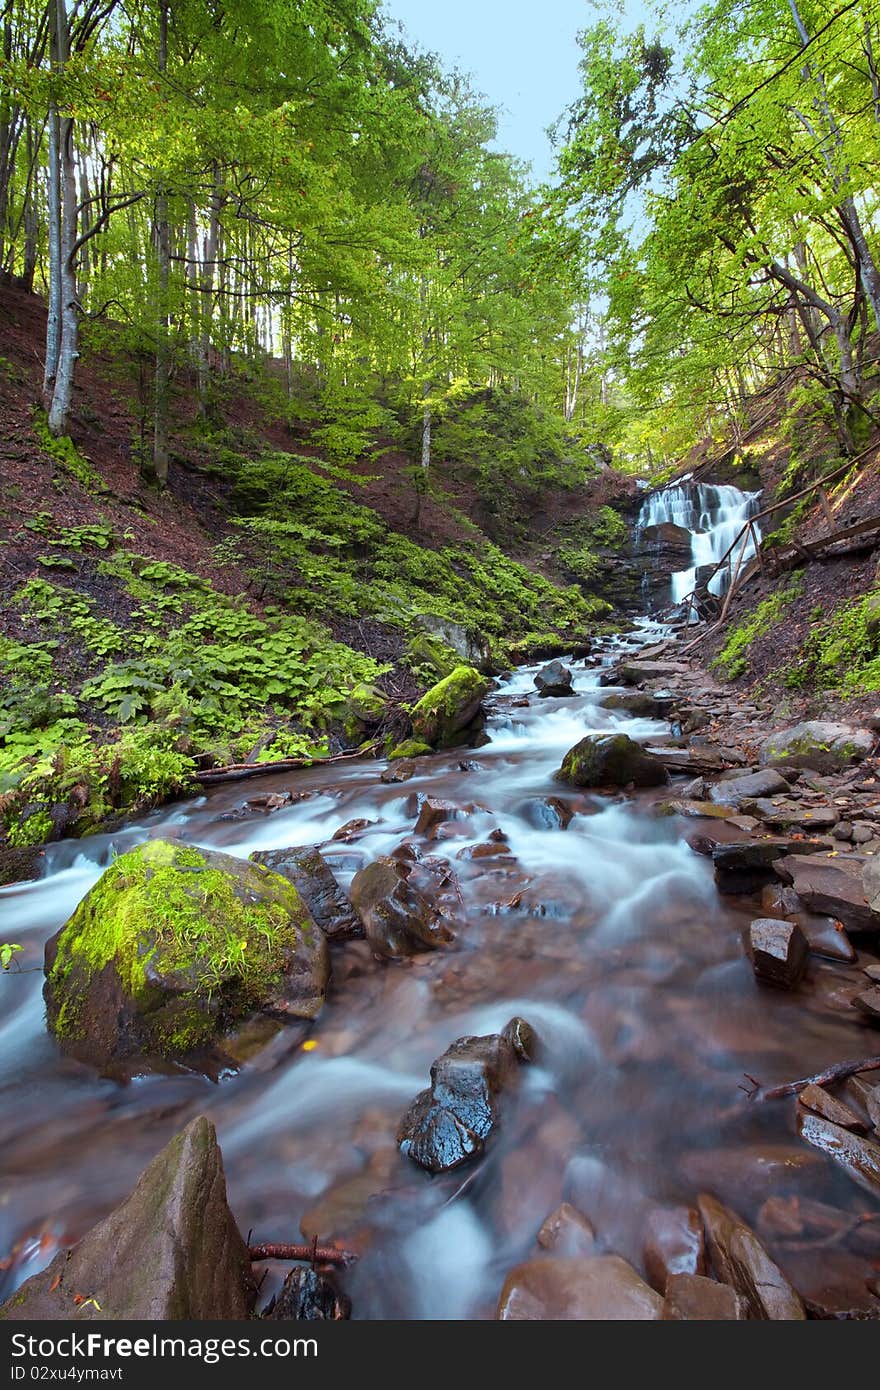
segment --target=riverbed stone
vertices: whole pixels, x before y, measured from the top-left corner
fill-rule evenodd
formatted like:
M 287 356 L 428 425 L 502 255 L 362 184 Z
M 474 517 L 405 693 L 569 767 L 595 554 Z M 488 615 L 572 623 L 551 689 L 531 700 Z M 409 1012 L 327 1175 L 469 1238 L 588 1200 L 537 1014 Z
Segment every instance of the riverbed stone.
M 701 1275 L 690 1273 L 677 1273 L 670 1276 L 667 1285 L 661 1320 L 745 1320 L 747 1316 L 746 1303 L 732 1287 Z
M 801 1138 L 833 1159 L 853 1181 L 876 1197 L 880 1194 L 880 1144 L 873 1138 L 857 1134 L 818 1115 L 799 1107 L 797 1118 L 797 1128 Z
M 746 947 L 756 978 L 760 981 L 780 988 L 791 989 L 799 982 L 805 971 L 809 950 L 806 938 L 797 924 L 783 919 L 759 918 L 751 922 L 746 935 Z
M 252 852 L 250 860 L 287 879 L 294 884 L 316 924 L 330 941 L 355 938 L 364 936 L 364 927 L 356 911 L 338 883 L 320 851 L 312 846 Z
M 761 763 L 766 766 L 802 768 L 824 773 L 839 771 L 870 756 L 876 742 L 876 734 L 870 730 L 824 720 L 810 720 L 773 733 L 762 744 L 759 753 Z
M 627 786 L 647 787 L 661 785 L 668 781 L 668 775 L 660 759 L 647 752 L 637 743 L 624 734 L 611 735 L 588 735 L 569 750 L 555 776 L 558 780 L 582 787 Z
M 556 796 L 530 798 L 520 803 L 514 808 L 514 812 L 533 828 L 541 830 L 566 830 L 576 814 L 569 804 Z
M 588 1218 L 569 1202 L 562 1202 L 544 1221 L 538 1233 L 537 1241 L 542 1248 L 563 1257 L 578 1258 L 590 1256 L 595 1253 L 596 1239 L 594 1229 Z
M 609 693 L 600 702 L 603 708 L 624 712 L 634 717 L 641 718 L 661 719 L 665 718 L 674 702 L 674 697 L 657 693 L 628 690 Z
M 213 1125 L 203 1116 L 195 1119 L 149 1163 L 130 1196 L 71 1249 L 60 1252 L 44 1271 L 28 1279 L 0 1309 L 0 1320 L 69 1321 L 117 1320 L 146 1321 L 210 1321 L 247 1319 L 257 1296 L 247 1249 L 228 1206 L 222 1158 Z
M 301 1265 L 293 1267 L 287 1275 L 281 1289 L 265 1310 L 262 1317 L 272 1320 L 344 1320 L 349 1318 L 351 1313 L 350 1300 L 340 1292 L 331 1276 L 317 1271 L 307 1266 Z
M 479 1037 L 469 1036 L 457 1039 L 431 1066 L 431 1086 L 417 1096 L 403 1117 L 398 1128 L 397 1141 L 401 1151 L 420 1166 L 433 1173 L 446 1172 L 481 1154 L 499 1121 L 501 1092 L 513 1083 L 519 1063 L 533 1059 L 537 1045 L 533 1031 L 525 1020 L 513 1018 L 501 1033 Z
M 643 1250 L 643 1262 L 648 1280 L 659 1293 L 665 1294 L 670 1276 L 684 1273 L 698 1275 L 706 1274 L 708 1270 L 703 1224 L 699 1213 L 695 1208 L 683 1206 L 659 1206 L 652 1208 L 647 1217 Z
M 821 1086 L 811 1083 L 798 1094 L 798 1104 L 827 1120 L 858 1133 L 865 1133 L 868 1127 L 857 1113 L 843 1101 L 833 1096 Z
M 355 873 L 349 890 L 352 904 L 364 925 L 366 937 L 375 955 L 386 959 L 409 956 L 436 949 L 452 939 L 452 933 L 442 913 L 416 882 L 409 882 L 415 864 L 410 860 L 381 856 Z
M 733 776 L 718 782 L 710 789 L 709 798 L 716 804 L 739 807 L 752 800 L 769 797 L 789 790 L 788 784 L 782 776 L 773 769 L 767 768 L 756 772 Z
M 880 985 L 874 985 L 854 997 L 852 1001 L 853 1006 L 857 1008 L 873 1022 L 880 1023 Z
M 880 863 L 875 859 L 863 860 L 854 855 L 840 854 L 834 858 L 827 856 L 786 856 L 774 865 L 777 875 L 792 886 L 807 908 L 818 913 L 826 913 L 838 920 L 848 929 L 867 932 L 880 932 Z
M 703 1220 L 714 1270 L 721 1281 L 732 1286 L 743 1299 L 750 1317 L 759 1320 L 804 1320 L 806 1316 L 802 1300 L 770 1256 L 752 1229 L 734 1212 L 708 1193 L 702 1193 L 697 1201 Z
M 460 665 L 448 676 L 429 689 L 411 710 L 414 739 L 434 747 L 445 747 L 455 743 L 464 730 L 474 721 L 491 686 L 491 681 L 471 666 Z
M 618 1255 L 600 1255 L 582 1259 L 557 1257 L 531 1260 L 517 1266 L 508 1273 L 500 1297 L 496 1317 L 501 1320 L 659 1320 L 664 1302 L 638 1274 L 632 1266 Z
M 560 661 L 556 660 L 547 664 L 535 674 L 534 683 L 539 695 L 543 697 L 564 697 L 573 695 L 571 670 L 563 665 Z
M 154 839 L 117 858 L 83 899 L 65 926 L 46 944 L 45 993 L 48 1026 L 66 1052 L 99 1067 L 130 1058 L 157 1056 L 191 1060 L 262 1015 L 279 1022 L 315 1018 L 322 1006 L 330 969 L 327 943 L 293 883 L 264 867 L 215 851 Z

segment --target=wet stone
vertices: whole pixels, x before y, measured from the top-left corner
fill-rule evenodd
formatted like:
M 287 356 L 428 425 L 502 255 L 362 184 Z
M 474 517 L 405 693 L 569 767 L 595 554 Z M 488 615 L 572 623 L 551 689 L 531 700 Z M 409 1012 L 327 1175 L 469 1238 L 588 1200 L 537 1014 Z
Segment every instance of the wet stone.
M 838 1163 L 852 1180 L 876 1197 L 880 1192 L 880 1144 L 872 1138 L 861 1136 L 799 1107 L 797 1126 L 801 1138 L 833 1159 Z
M 853 1006 L 868 1017 L 870 1021 L 880 1023 L 880 985 L 875 985 L 854 997 L 852 1001 Z
M 330 941 L 364 936 L 363 924 L 318 849 L 311 847 L 292 847 L 287 849 L 256 851 L 250 855 L 250 859 L 287 879 L 294 884 L 316 924 Z
M 570 1203 L 562 1202 L 545 1220 L 538 1233 L 537 1240 L 542 1248 L 564 1257 L 579 1258 L 594 1255 L 596 1242 L 595 1233 L 590 1221 Z
M 367 939 L 376 955 L 385 958 L 408 956 L 435 949 L 452 939 L 452 934 L 440 910 L 408 876 L 414 866 L 404 860 L 381 856 L 357 872 L 351 884 L 350 891 L 351 902 L 363 922 Z
M 732 1286 L 743 1299 L 750 1317 L 760 1320 L 805 1320 L 805 1309 L 798 1294 L 772 1259 L 754 1232 L 735 1213 L 709 1194 L 702 1194 L 697 1201 L 702 1215 L 714 1271 L 721 1281 Z
M 798 1096 L 798 1104 L 808 1110 L 836 1124 L 856 1132 L 864 1133 L 868 1128 L 858 1115 L 844 1102 L 834 1097 L 821 1086 L 810 1084 Z
M 500 1296 L 497 1314 L 499 1320 L 659 1320 L 662 1312 L 662 1300 L 626 1261 L 616 1254 L 579 1259 L 557 1257 L 532 1260 L 519 1265 L 509 1272 Z
M 780 774 L 771 769 L 767 769 L 750 774 L 740 775 L 720 781 L 710 789 L 710 800 L 718 805 L 739 806 L 753 799 L 771 796 L 776 793 L 789 791 L 789 785 Z
M 534 678 L 534 683 L 539 695 L 543 697 L 565 697 L 573 694 L 571 671 L 559 661 L 552 661 L 537 672 Z
M 486 1142 L 498 1124 L 501 1092 L 513 1082 L 519 1062 L 531 1059 L 535 1046 L 534 1032 L 524 1019 L 513 1018 L 500 1034 L 459 1038 L 431 1067 L 431 1086 L 418 1095 L 402 1119 L 398 1130 L 397 1141 L 401 1151 L 422 1167 L 435 1173 L 448 1171 L 482 1153 Z
M 563 830 L 567 828 L 574 817 L 574 811 L 566 802 L 557 797 L 535 797 L 520 803 L 514 808 L 514 812 L 533 828 L 541 830 Z
M 331 838 L 335 841 L 348 841 L 358 838 L 366 829 L 378 823 L 369 819 L 363 818 L 355 818 L 340 826 Z
M 404 782 L 412 778 L 418 772 L 418 767 L 415 761 L 411 759 L 401 759 L 390 764 L 380 775 L 380 781 L 384 784 L 396 784 Z
M 808 956 L 808 947 L 806 939 L 797 924 L 783 920 L 763 918 L 753 921 L 747 931 L 746 942 L 748 952 L 756 978 L 761 982 L 785 989 L 793 988 L 803 976 Z
M 647 1217 L 643 1251 L 643 1260 L 648 1280 L 659 1293 L 665 1293 L 670 1276 L 682 1274 L 703 1275 L 708 1271 L 702 1220 L 697 1209 L 684 1206 L 654 1207 Z
M 747 1316 L 745 1301 L 730 1286 L 697 1274 L 681 1273 L 671 1275 L 668 1281 L 661 1320 L 745 1320 Z
M 264 1318 L 272 1320 L 343 1320 L 350 1318 L 351 1308 L 350 1301 L 338 1291 L 331 1278 L 305 1266 L 296 1266 L 289 1272 L 279 1293 L 272 1301 L 263 1314 Z

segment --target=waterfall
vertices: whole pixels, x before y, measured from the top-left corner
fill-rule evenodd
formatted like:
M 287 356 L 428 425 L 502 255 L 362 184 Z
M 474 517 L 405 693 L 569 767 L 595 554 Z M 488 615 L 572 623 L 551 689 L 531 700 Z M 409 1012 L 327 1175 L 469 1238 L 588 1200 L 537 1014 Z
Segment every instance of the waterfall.
M 760 491 L 745 492 L 732 485 L 694 484 L 684 481 L 653 493 L 644 500 L 637 522 L 637 533 L 668 522 L 691 533 L 691 566 L 671 574 L 671 596 L 672 604 L 678 605 L 693 591 L 697 573 L 700 568 L 717 564 L 735 540 L 744 525 L 759 509 Z M 726 566 L 712 578 L 709 588 L 716 595 L 722 595 L 730 583 L 730 570 Z M 743 565 L 755 554 L 755 546 L 750 534 L 743 559 Z M 738 546 L 731 560 L 736 565 L 740 550 Z M 754 530 L 760 540 L 760 526 L 755 522 Z

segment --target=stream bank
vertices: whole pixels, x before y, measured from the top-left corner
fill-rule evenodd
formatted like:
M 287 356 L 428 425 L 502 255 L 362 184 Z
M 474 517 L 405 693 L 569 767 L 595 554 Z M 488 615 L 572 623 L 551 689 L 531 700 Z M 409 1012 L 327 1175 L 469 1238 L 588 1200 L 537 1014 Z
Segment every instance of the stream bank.
M 204 1112 L 217 1128 L 237 1225 L 259 1240 L 342 1242 L 361 1256 L 341 1277 L 357 1318 L 492 1318 L 509 1272 L 541 1252 L 537 1235 L 561 1201 L 572 1205 L 593 1228 L 597 1256 L 618 1257 L 659 1279 L 647 1250 L 651 1231 L 687 1227 L 702 1192 L 731 1205 L 754 1229 L 814 1316 L 875 1316 L 877 1300 L 870 1288 L 880 1250 L 870 1219 L 878 1201 L 834 1162 L 798 1137 L 795 1102 L 748 1103 L 739 1088 L 746 1072 L 766 1084 L 807 1075 L 871 1051 L 878 1034 L 849 1002 L 862 965 L 877 959 L 869 937 L 857 939 L 857 964 L 812 956 L 796 992 L 769 990 L 757 982 L 744 952 L 743 935 L 760 911 L 755 896 L 719 894 L 711 855 L 694 851 L 688 838 L 743 841 L 742 816 L 698 820 L 667 803 L 692 801 L 684 771 L 667 787 L 608 795 L 562 787 L 553 777 L 567 750 L 587 733 L 623 733 L 673 759 L 725 736 L 735 770 L 752 764 L 724 714 L 725 695 L 689 667 L 644 681 L 681 687 L 662 719 L 606 706 L 609 696 L 646 695 L 609 668 L 667 658 L 688 640 L 646 623 L 576 664 L 571 697 L 541 698 L 535 690 L 536 667 L 518 669 L 490 698 L 486 746 L 420 757 L 404 784 L 382 781 L 385 763 L 364 761 L 222 787 L 110 836 L 52 846 L 44 879 L 4 890 L 0 898 L 30 966 L 114 853 L 149 838 L 172 838 L 237 854 L 318 843 L 343 887 L 363 864 L 404 844 L 448 862 L 461 886 L 461 909 L 454 943 L 406 962 L 377 962 L 364 941 L 335 946 L 328 1003 L 304 1043 L 280 1044 L 218 1083 L 176 1070 L 146 1073 L 121 1086 L 62 1056 L 44 1030 L 40 973 L 5 978 L 0 1073 L 4 1138 L 0 1247 L 10 1252 L 3 1297 L 123 1199 L 148 1161 L 193 1117 Z M 396 1130 L 436 1059 L 460 1036 L 498 1032 L 516 1015 L 531 1023 L 543 1047 L 476 1166 L 431 1178 L 399 1152 Z M 463 814 L 414 834 L 421 801 L 427 794 L 460 808 Z M 567 828 L 536 821 L 536 808 L 554 796 L 573 813 Z M 676 750 L 676 719 L 700 723 L 699 711 L 719 727 L 686 735 L 692 748 Z M 551 1271 L 541 1278 L 544 1317 L 576 1315 L 555 1306 Z M 292 791 L 298 799 L 267 812 L 250 802 Z M 279 1288 L 283 1270 L 272 1265 L 264 1296 Z M 740 713 L 759 729 L 767 715 L 758 708 Z

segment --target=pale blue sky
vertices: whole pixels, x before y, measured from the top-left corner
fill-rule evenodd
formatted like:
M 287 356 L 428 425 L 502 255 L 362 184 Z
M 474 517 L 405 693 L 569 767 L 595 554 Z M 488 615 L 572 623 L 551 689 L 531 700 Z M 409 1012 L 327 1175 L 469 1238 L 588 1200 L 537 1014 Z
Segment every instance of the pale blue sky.
M 600 9 L 588 0 L 385 0 L 385 12 L 403 23 L 410 37 L 424 49 L 439 53 L 447 63 L 473 75 L 475 88 L 501 109 L 498 145 L 531 164 L 538 179 L 550 175 L 553 151 L 544 132 L 579 94 L 577 32 L 597 21 Z M 626 23 L 636 24 L 645 14 L 640 0 L 625 0 Z

